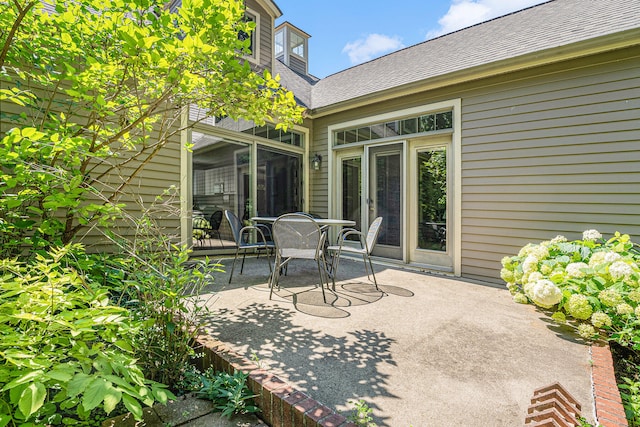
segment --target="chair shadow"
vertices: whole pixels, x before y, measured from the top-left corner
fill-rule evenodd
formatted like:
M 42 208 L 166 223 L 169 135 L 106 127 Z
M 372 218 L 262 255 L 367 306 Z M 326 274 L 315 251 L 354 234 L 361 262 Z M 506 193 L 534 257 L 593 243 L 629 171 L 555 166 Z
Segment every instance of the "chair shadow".
M 274 289 L 273 296 L 274 301 L 290 303 L 298 311 L 313 316 L 327 318 L 342 318 L 350 316 L 347 308 L 374 303 L 389 295 L 408 297 L 414 296 L 412 291 L 401 287 L 384 283 L 383 279 L 378 280 L 379 291 L 366 274 L 363 262 L 346 259 L 341 261 L 340 269 L 335 280 L 335 290 L 330 279 L 328 286 L 325 282 L 326 304 L 323 300 L 317 268 L 314 260 L 293 260 L 289 265 L 286 272 L 280 276 L 278 288 Z M 242 275 L 237 264 L 232 283 L 227 284 L 232 258 L 212 260 L 212 265 L 216 265 L 218 270 L 214 274 L 214 281 L 204 289 L 203 293 L 219 292 L 236 289 L 251 289 L 264 293 L 267 300 L 269 296 L 269 268 L 265 255 L 258 257 L 247 257 Z M 386 267 L 376 266 L 380 276 Z

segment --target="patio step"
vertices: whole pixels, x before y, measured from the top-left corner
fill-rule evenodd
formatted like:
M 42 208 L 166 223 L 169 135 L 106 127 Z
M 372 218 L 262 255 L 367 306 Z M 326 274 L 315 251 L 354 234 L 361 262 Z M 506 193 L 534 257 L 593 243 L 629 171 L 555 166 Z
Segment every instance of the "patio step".
M 525 420 L 525 427 L 572 427 L 580 425 L 581 409 L 580 403 L 566 390 L 557 382 L 535 390 L 528 410 L 528 414 Z

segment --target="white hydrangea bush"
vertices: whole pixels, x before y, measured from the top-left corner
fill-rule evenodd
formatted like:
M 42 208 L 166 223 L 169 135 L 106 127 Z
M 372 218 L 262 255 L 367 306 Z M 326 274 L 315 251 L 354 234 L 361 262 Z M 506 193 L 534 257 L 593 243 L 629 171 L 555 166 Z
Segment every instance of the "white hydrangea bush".
M 516 256 L 507 256 L 502 259 L 501 276 L 517 303 L 532 303 L 548 312 L 557 322 L 570 324 L 584 339 L 611 339 L 640 351 L 640 252 L 628 235 L 617 232 L 611 239 L 604 241 L 601 233 L 593 229 L 584 231 L 582 240 L 569 241 L 563 236 L 558 236 L 551 240 L 535 244 L 530 243 L 523 247 Z

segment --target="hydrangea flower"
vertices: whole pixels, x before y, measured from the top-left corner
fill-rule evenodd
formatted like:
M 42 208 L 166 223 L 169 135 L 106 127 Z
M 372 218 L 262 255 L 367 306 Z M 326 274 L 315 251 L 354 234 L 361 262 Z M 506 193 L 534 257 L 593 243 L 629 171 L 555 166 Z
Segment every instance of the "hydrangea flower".
M 611 288 L 607 288 L 600 292 L 598 295 L 599 300 L 606 306 L 610 307 L 614 307 L 623 302 L 623 298 L 617 290 Z
M 567 242 L 567 238 L 565 236 L 561 235 L 558 235 L 550 241 L 552 243 L 550 244 L 555 244 L 565 242 Z
M 547 263 L 544 263 L 540 268 L 540 273 L 542 274 L 549 275 L 553 270 L 552 266 Z
M 594 337 L 596 334 L 596 332 L 593 326 L 589 324 L 585 323 L 581 323 L 578 327 L 578 334 L 582 337 L 586 339 L 590 339 Z
M 538 258 L 536 258 L 533 254 L 529 254 L 525 259 L 522 265 L 523 272 L 526 274 L 527 273 L 531 273 L 535 271 L 537 271 Z
M 523 277 L 522 278 L 522 282 L 523 284 L 530 283 L 534 283 L 545 278 L 541 272 L 535 271 Z
M 630 265 L 623 261 L 616 261 L 610 265 L 609 269 L 609 273 L 613 280 L 619 280 L 628 278 L 633 273 L 633 269 Z
M 591 257 L 589 261 L 589 266 L 594 267 L 598 265 L 608 263 L 612 263 L 621 259 L 621 255 L 615 252 L 605 251 L 599 251 L 594 253 Z
M 550 308 L 561 301 L 562 297 L 562 292 L 554 283 L 549 280 L 544 279 L 536 282 L 530 289 L 529 298 L 537 305 L 543 308 Z
M 500 272 L 501 279 L 508 283 L 510 282 L 514 282 L 514 275 L 512 271 L 505 268 L 502 268 Z
M 583 233 L 583 240 L 586 241 L 594 241 L 598 239 L 601 239 L 602 237 L 601 233 L 594 229 L 589 229 L 591 230 L 585 230 Z
M 510 292 L 511 295 L 515 295 L 518 291 L 519 293 L 519 287 L 514 283 L 507 283 L 507 287 Z
M 502 258 L 501 263 L 503 267 L 509 269 L 513 269 L 514 264 L 514 260 L 513 257 L 507 256 L 506 256 Z
M 629 291 L 628 297 L 631 301 L 638 302 L 640 302 L 640 289 L 633 289 L 630 293 Z
M 634 309 L 629 304 L 625 303 L 621 303 L 616 306 L 616 312 L 621 315 L 629 315 L 634 313 Z
M 513 300 L 517 303 L 523 304 L 527 304 L 530 302 L 529 301 L 525 294 L 521 293 L 522 292 L 518 292 L 513 295 Z
M 522 258 L 527 256 L 528 255 L 530 250 L 532 249 L 534 245 L 530 243 L 528 243 L 528 244 L 521 248 L 518 254 L 518 257 Z
M 588 300 L 585 295 L 579 294 L 572 294 L 567 303 L 564 307 L 567 312 L 572 316 L 577 319 L 585 320 L 590 318 L 592 314 L 593 310 Z
M 571 263 L 566 266 L 566 271 L 569 277 L 579 278 L 585 276 L 585 273 L 581 270 L 589 268 L 589 267 L 586 263 L 582 262 L 577 262 L 575 263 Z
M 612 320 L 606 313 L 602 312 L 594 312 L 591 318 L 591 323 L 597 328 L 601 328 L 604 326 L 611 326 L 612 324 Z
M 640 318 L 640 305 L 639 305 L 635 308 L 634 312 L 635 316 L 639 318 Z
M 566 322 L 566 317 L 564 313 L 560 311 L 556 311 L 551 317 L 558 323 L 561 324 L 565 324 Z

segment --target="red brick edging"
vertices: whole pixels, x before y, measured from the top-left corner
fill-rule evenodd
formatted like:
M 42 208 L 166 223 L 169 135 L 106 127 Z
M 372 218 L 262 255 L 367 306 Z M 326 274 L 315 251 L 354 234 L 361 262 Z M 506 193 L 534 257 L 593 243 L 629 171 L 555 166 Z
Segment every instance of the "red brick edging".
M 627 427 L 628 425 L 615 377 L 612 354 L 608 345 L 599 345 L 593 344 L 591 347 L 592 369 L 592 377 L 596 416 L 598 423 L 603 427 Z
M 304 392 L 296 390 L 275 375 L 269 373 L 250 361 L 229 349 L 225 344 L 210 337 L 201 335 L 197 339 L 199 347 L 196 351 L 203 354 L 199 368 L 204 369 L 211 367 L 217 371 L 223 371 L 232 374 L 237 371 L 249 374 L 247 384 L 250 390 L 256 395 L 254 402 L 262 411 L 257 415 L 264 420 L 267 424 L 273 427 L 356 427 L 342 415 L 315 400 Z
M 199 336 L 197 340 L 200 347 L 196 350 L 203 354 L 200 368 L 212 367 L 217 371 L 224 371 L 232 374 L 237 370 L 248 374 L 248 386 L 256 396 L 255 403 L 261 410 L 259 416 L 272 427 L 290 427 L 294 426 L 315 427 L 355 427 L 354 423 L 349 422 L 344 416 L 321 404 L 305 393 L 295 389 L 276 376 L 267 372 L 252 362 L 232 351 L 223 343 L 208 336 Z M 608 345 L 595 345 L 591 346 L 593 390 L 597 424 L 603 427 L 628 427 L 627 421 L 615 377 L 611 352 Z

